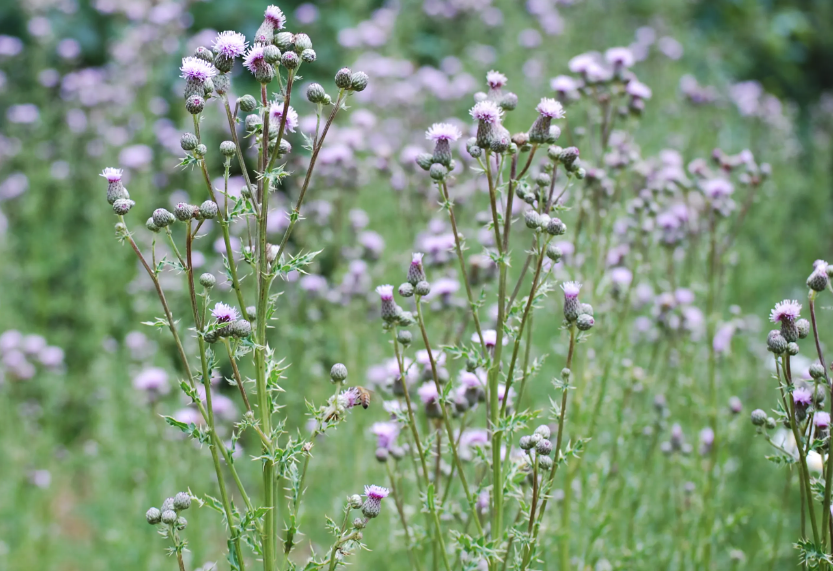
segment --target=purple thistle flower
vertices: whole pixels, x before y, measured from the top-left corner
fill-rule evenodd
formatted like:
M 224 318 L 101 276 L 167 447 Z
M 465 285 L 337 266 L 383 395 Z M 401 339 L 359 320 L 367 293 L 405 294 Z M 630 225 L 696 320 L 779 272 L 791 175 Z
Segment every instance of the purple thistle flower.
M 395 442 L 400 430 L 398 423 L 391 421 L 387 422 L 377 422 L 373 424 L 372 429 L 373 434 L 377 436 L 377 447 L 380 448 L 389 449 Z
M 492 349 L 496 346 L 497 338 L 497 332 L 494 330 L 482 330 L 483 337 L 483 341 L 487 349 Z M 480 338 L 477 333 L 473 333 L 471 338 L 473 342 L 480 343 Z
M 489 100 L 484 100 L 475 104 L 470 111 L 470 115 L 475 119 L 482 123 L 493 125 L 498 124 L 502 116 L 502 111 L 498 105 L 494 102 Z
M 278 128 L 283 117 L 283 112 L 284 102 L 274 102 L 270 107 L 270 118 L 271 124 L 274 128 Z M 297 111 L 290 105 L 287 112 L 286 129 L 294 133 L 299 124 L 299 117 Z
M 611 280 L 615 285 L 620 287 L 627 286 L 632 282 L 633 276 L 632 272 L 627 268 L 619 266 L 621 267 L 616 267 L 610 270 L 610 276 Z
M 453 142 L 458 140 L 461 136 L 460 130 L 455 126 L 449 123 L 434 123 L 426 132 L 426 139 L 437 141 L 443 140 Z
M 231 59 L 239 57 L 245 53 L 248 44 L 243 34 L 233 31 L 225 31 L 218 34 L 212 46 L 215 53 L 221 55 L 226 58 Z
M 417 391 L 419 397 L 424 404 L 428 405 L 438 402 L 439 394 L 433 381 L 429 381 L 420 386 Z
M 243 60 L 243 64 L 252 74 L 256 74 L 270 65 L 265 61 L 264 46 L 260 45 L 255 45 L 250 47 L 246 53 Z
M 182 73 L 181 77 L 194 82 L 203 83 L 208 79 L 215 76 L 217 72 L 213 65 L 201 59 L 194 57 L 187 57 L 182 59 L 182 66 L 180 70 Z
M 365 486 L 365 496 L 369 499 L 380 501 L 388 496 L 390 492 L 387 488 L 375 485 Z
M 798 318 L 802 305 L 795 300 L 785 300 L 776 304 L 770 315 L 770 321 L 774 323 L 786 321 L 793 322 Z
M 419 282 L 427 280 L 423 266 L 423 261 L 424 253 L 417 252 L 412 254 L 412 261 L 408 270 L 407 280 L 411 285 L 416 286 Z
M 396 320 L 400 310 L 394 301 L 393 296 L 393 285 L 381 285 L 376 288 L 376 292 L 380 295 L 381 301 L 381 317 L 386 322 L 392 322 Z
M 274 5 L 271 5 L 266 8 L 264 16 L 266 20 L 272 25 L 275 31 L 283 29 L 286 22 L 286 17 L 280 8 Z
M 705 195 L 712 200 L 716 200 L 727 197 L 732 194 L 734 189 L 732 184 L 728 180 L 720 178 L 708 179 L 702 183 L 702 188 Z
M 388 301 L 393 301 L 393 285 L 380 285 L 375 290 L 380 296 L 383 302 Z
M 830 424 L 830 414 L 824 411 L 817 411 L 814 416 L 814 424 L 817 428 L 821 429 L 825 429 L 829 428 Z
M 340 393 L 338 399 L 339 404 L 345 408 L 350 409 L 356 406 L 360 401 L 360 392 L 354 387 L 345 390 Z
M 106 167 L 99 176 L 101 176 L 107 179 L 109 183 L 120 181 L 124 170 L 110 167 Z
M 564 291 L 565 299 L 573 299 L 577 298 L 580 292 L 582 286 L 580 283 L 573 281 L 562 283 L 561 288 Z
M 634 65 L 635 59 L 631 50 L 624 47 L 616 47 L 608 49 L 605 53 L 605 60 L 611 65 L 617 68 L 628 68 Z
M 560 75 L 550 80 L 550 88 L 558 93 L 563 94 L 571 93 L 577 91 L 579 86 L 575 79 L 566 75 Z
M 808 389 L 803 387 L 799 387 L 794 390 L 792 394 L 795 405 L 802 407 L 809 407 L 812 402 L 812 392 Z
M 536 108 L 536 111 L 544 117 L 559 119 L 563 118 L 565 114 L 562 104 L 556 100 L 551 98 L 542 98 Z
M 634 79 L 629 82 L 626 87 L 626 93 L 632 97 L 638 99 L 650 99 L 652 95 L 651 89 L 646 85 Z
M 237 310 L 233 307 L 222 302 L 218 302 L 212 311 L 212 315 L 218 322 L 225 323 L 236 321 L 238 318 Z
M 486 81 L 489 86 L 491 90 L 498 90 L 507 84 L 508 78 L 503 74 L 497 71 L 492 70 L 487 73 L 486 77 Z

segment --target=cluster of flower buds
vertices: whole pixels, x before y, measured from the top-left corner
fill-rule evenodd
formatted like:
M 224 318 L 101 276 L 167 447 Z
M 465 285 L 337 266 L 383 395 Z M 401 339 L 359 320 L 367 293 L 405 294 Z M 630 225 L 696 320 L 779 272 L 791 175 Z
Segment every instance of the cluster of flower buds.
M 578 298 L 582 285 L 576 282 L 571 281 L 561 285 L 564 295 L 564 318 L 567 324 L 574 324 L 581 331 L 586 331 L 592 328 L 595 324 L 593 307 L 589 304 L 581 303 Z
M 777 355 L 786 353 L 792 356 L 799 354 L 798 340 L 806 338 L 810 331 L 810 323 L 805 319 L 799 319 L 801 304 L 794 300 L 785 300 L 778 303 L 771 312 L 770 319 L 773 323 L 780 323 L 780 330 L 770 330 L 767 339 L 767 349 Z
M 529 209 L 524 212 L 524 222 L 527 227 L 538 232 L 542 232 L 552 236 L 560 236 L 565 234 L 567 229 L 566 225 L 559 218 L 553 217 L 543 213 L 540 213 L 533 209 Z
M 233 337 L 239 339 L 243 339 L 250 336 L 252 331 L 251 322 L 245 319 L 240 319 L 236 308 L 219 301 L 212 310 L 211 315 L 216 320 L 216 324 L 208 329 L 204 335 L 205 341 L 209 343 L 215 343 L 221 338 Z M 210 274 L 203 274 L 200 278 L 200 283 L 208 290 L 215 282 L 214 276 Z
M 553 446 L 550 440 L 551 434 L 550 428 L 546 425 L 539 425 L 531 435 L 525 435 L 520 438 L 519 443 L 519 447 L 528 454 L 531 458 L 534 450 L 536 460 L 540 468 L 544 470 L 550 470 L 553 464 L 553 460 L 552 456 Z
M 436 123 L 426 131 L 426 139 L 433 141 L 435 145 L 433 153 L 421 153 L 417 155 L 416 162 L 422 169 L 428 171 L 431 178 L 438 182 L 444 181 L 450 171 L 454 170 L 456 163 L 452 158 L 451 143 L 457 141 L 461 136 L 460 130 L 454 125 L 447 123 Z
M 574 146 L 563 148 L 557 145 L 550 145 L 547 150 L 548 157 L 553 164 L 561 164 L 564 168 L 568 175 L 573 176 L 580 180 L 585 179 L 587 172 L 581 165 L 581 161 L 579 160 L 580 152 L 578 148 Z
M 671 428 L 669 440 L 661 443 L 660 448 L 663 453 L 667 455 L 675 453 L 681 453 L 684 455 L 688 455 L 692 453 L 693 449 L 692 445 L 687 442 L 686 441 L 681 425 L 675 423 Z
M 129 194 L 122 182 L 123 170 L 110 167 L 104 169 L 100 176 L 104 177 L 108 181 L 107 198 L 108 203 L 112 205 L 115 214 L 122 216 L 128 213 L 136 203 L 130 199 Z
M 185 529 L 187 525 L 187 520 L 178 513 L 188 509 L 191 504 L 191 496 L 185 492 L 179 492 L 174 497 L 165 499 L 160 508 L 152 507 L 146 512 L 146 519 L 148 523 L 152 525 L 163 524 L 179 530 Z
M 776 429 L 777 423 L 774 418 L 770 417 L 761 409 L 754 409 L 751 414 L 751 420 L 752 424 L 760 429 L 766 428 L 766 429 Z

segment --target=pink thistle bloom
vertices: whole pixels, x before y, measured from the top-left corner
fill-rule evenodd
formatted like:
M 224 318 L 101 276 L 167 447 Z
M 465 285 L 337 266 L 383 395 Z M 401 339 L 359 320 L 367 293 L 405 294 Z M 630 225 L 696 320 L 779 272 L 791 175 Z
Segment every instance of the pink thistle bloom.
M 502 110 L 495 102 L 488 100 L 477 102 L 470 111 L 470 115 L 475 119 L 481 122 L 489 124 L 495 124 L 499 123 L 502 116 Z
M 808 389 L 801 387 L 795 389 L 792 394 L 793 398 L 795 404 L 801 406 L 809 406 L 812 402 L 812 392 Z
M 605 53 L 605 60 L 611 65 L 615 67 L 626 68 L 633 66 L 635 59 L 633 54 L 630 49 L 623 47 L 615 47 L 608 49 Z
M 377 447 L 388 449 L 393 445 L 399 433 L 399 426 L 396 422 L 391 421 L 387 422 L 377 422 L 373 424 L 372 429 L 373 434 L 377 436 Z
M 794 322 L 799 316 L 802 305 L 795 300 L 784 300 L 784 301 L 777 303 L 775 307 L 771 312 L 770 317 L 770 321 L 774 323 L 786 320 L 789 322 Z
M 579 282 L 571 281 L 562 284 L 561 287 L 564 293 L 566 299 L 573 299 L 577 298 L 580 292 L 582 286 Z
M 497 71 L 492 70 L 487 73 L 486 78 L 487 83 L 491 89 L 500 89 L 507 84 L 508 78 L 503 74 Z
M 575 79 L 569 76 L 564 75 L 560 75 L 550 80 L 550 86 L 552 90 L 562 93 L 567 93 L 576 91 L 579 86 Z
M 233 307 L 222 302 L 218 302 L 212 311 L 212 315 L 218 322 L 225 323 L 237 320 L 238 316 L 237 310 Z
M 393 285 L 380 285 L 375 290 L 380 296 L 383 301 L 389 301 L 393 300 Z
M 506 388 L 505 384 L 498 384 L 498 400 L 502 403 L 506 395 Z M 514 389 L 510 388 L 508 397 L 509 399 L 509 403 L 510 405 L 512 400 L 514 397 L 515 393 Z
M 427 382 L 420 386 L 417 391 L 421 401 L 425 404 L 430 404 L 438 401 L 439 394 L 435 385 L 432 380 L 431 382 Z
M 248 45 L 244 35 L 234 31 L 225 31 L 218 34 L 212 46 L 215 54 L 219 54 L 227 58 L 232 59 L 240 56 L 244 54 Z
M 426 139 L 437 141 L 442 140 L 453 142 L 458 140 L 462 135 L 459 129 L 454 125 L 447 123 L 434 123 L 426 132 Z
M 720 178 L 716 178 L 714 179 L 709 179 L 702 183 L 703 192 L 710 199 L 714 200 L 726 197 L 733 193 L 733 185 L 727 180 Z
M 360 398 L 359 391 L 355 388 L 350 388 L 341 392 L 338 399 L 339 404 L 345 408 L 350 409 L 354 407 L 359 404 Z
M 270 118 L 273 125 L 278 128 L 283 117 L 283 112 L 284 102 L 274 102 L 270 108 Z M 299 117 L 297 112 L 290 105 L 287 112 L 286 127 L 290 132 L 295 132 L 295 131 L 299 124 Z
M 412 254 L 412 260 L 411 264 L 415 266 L 421 266 L 424 255 L 424 254 L 420 252 L 416 252 Z
M 264 16 L 266 20 L 270 22 L 273 26 L 274 30 L 280 30 L 284 28 L 286 21 L 286 17 L 280 8 L 274 5 L 271 5 L 266 8 Z
M 576 73 L 586 74 L 590 68 L 598 65 L 596 59 L 596 54 L 590 53 L 584 53 L 586 54 L 581 54 L 574 57 L 568 62 L 568 67 L 571 72 Z
M 182 59 L 182 66 L 180 70 L 182 73 L 181 77 L 196 82 L 203 83 L 208 79 L 215 76 L 217 72 L 213 65 L 201 59 L 194 57 L 187 57 Z
M 626 93 L 631 96 L 638 99 L 650 99 L 652 95 L 651 89 L 646 85 L 634 79 L 629 82 L 626 87 Z
M 244 66 L 252 73 L 254 74 L 264 66 L 268 65 L 265 60 L 264 50 L 264 46 L 260 45 L 253 45 L 246 53 L 243 60 Z
M 830 414 L 826 412 L 822 411 L 817 411 L 814 416 L 814 425 L 818 428 L 825 429 L 829 428 L 830 424 Z
M 631 271 L 627 268 L 623 267 L 615 267 L 610 272 L 610 277 L 613 283 L 620 286 L 625 286 L 629 285 L 632 281 L 633 275 Z
M 123 171 L 122 169 L 108 167 L 101 171 L 103 172 L 99 175 L 107 179 L 109 183 L 120 181 L 122 177 Z
M 472 389 L 483 388 L 484 384 L 476 374 L 465 371 L 461 371 L 459 379 L 461 384 L 464 388 L 468 389 Z
M 374 485 L 365 486 L 365 496 L 370 499 L 374 500 L 379 501 L 387 497 L 390 493 L 388 489 L 380 486 Z
M 564 118 L 565 114 L 562 104 L 556 100 L 551 98 L 542 98 L 535 110 L 543 116 L 555 119 L 559 119 Z
M 490 349 L 496 347 L 497 333 L 495 330 L 482 330 L 483 337 L 483 341 L 486 347 Z M 478 334 L 474 333 L 471 338 L 474 343 L 480 343 L 480 338 Z

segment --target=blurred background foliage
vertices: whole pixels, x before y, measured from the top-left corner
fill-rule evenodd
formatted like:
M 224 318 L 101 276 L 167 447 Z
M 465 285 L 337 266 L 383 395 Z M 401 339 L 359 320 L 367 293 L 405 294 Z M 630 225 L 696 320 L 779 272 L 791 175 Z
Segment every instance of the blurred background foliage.
M 136 400 L 129 381 L 140 365 L 123 341 L 156 310 L 136 290 L 136 268 L 132 253 L 112 239 L 113 216 L 102 198 L 101 168 L 117 164 L 124 146 L 146 145 L 155 151 L 149 163 L 131 174 L 130 193 L 149 213 L 152 204 L 166 204 L 171 190 L 202 184 L 188 173 L 172 169 L 156 130 L 158 118 L 166 117 L 182 131 L 190 122 L 180 102 L 179 59 L 195 45 L 189 39 L 200 31 L 234 29 L 251 36 L 261 20 L 264 4 L 250 0 L 221 0 L 189 4 L 173 26 L 145 15 L 170 5 L 133 0 L 38 0 L 0 3 L 0 34 L 22 39 L 22 51 L 13 57 L 1 56 L 0 133 L 5 150 L 19 146 L 19 152 L 0 152 L 0 185 L 16 173 L 26 174 L 25 190 L 15 194 L 4 186 L 0 284 L 3 328 L 38 334 L 65 351 L 64 367 L 38 374 L 39 383 L 8 383 L 0 394 L 0 558 L 0 568 L 81 570 L 173 568 L 141 516 L 151 498 L 165 498 L 187 483 L 195 489 L 211 489 L 211 479 L 203 454 L 174 439 Z M 333 71 L 359 58 L 365 48 L 344 46 L 339 34 L 368 20 L 378 8 L 395 6 L 398 14 L 388 37 L 375 51 L 422 66 L 440 67 L 452 55 L 479 81 L 490 67 L 504 71 L 527 103 L 549 93 L 548 78 L 565 72 L 568 59 L 582 52 L 629 44 L 648 26 L 674 57 L 652 54 L 636 68 L 655 93 L 637 132 L 644 156 L 673 146 L 687 159 L 707 157 L 715 146 L 735 153 L 746 147 L 773 166 L 773 180 L 741 237 L 725 300 L 762 317 L 775 300 L 803 295 L 803 278 L 814 259 L 831 255 L 833 212 L 830 145 L 833 69 L 833 3 L 828 1 L 660 0 L 557 2 L 562 28 L 530 47 L 521 40 L 524 31 L 540 27 L 533 0 L 472 1 L 454 17 L 432 16 L 429 1 L 405 0 L 393 5 L 368 0 L 314 1 L 318 17 L 307 25 L 293 25 L 300 2 L 281 2 L 292 28 L 311 35 L 319 60 L 305 71 L 305 79 L 330 84 Z M 292 327 L 292 318 L 278 326 L 295 370 L 322 372 L 335 355 L 350 354 L 350 370 L 362 371 L 381 357 L 360 341 L 378 336 L 378 325 L 367 320 L 367 307 L 330 307 L 318 326 Z M 374 271 L 374 278 L 396 280 L 414 236 L 402 231 L 400 206 L 384 175 L 370 172 L 349 203 L 365 209 L 392 253 Z M 86 121 L 107 123 L 109 129 L 67 129 L 67 111 L 74 106 L 44 74 L 64 76 L 87 67 L 107 70 L 107 82 L 122 81 L 133 93 L 129 107 L 110 100 L 91 106 Z M 208 515 L 191 510 L 189 532 L 194 566 L 218 558 L 218 528 Z M 776 117 L 742 111 L 730 95 L 733 84 L 751 79 L 782 100 Z M 472 98 L 425 100 L 410 112 L 421 127 L 448 116 L 464 117 Z M 762 478 L 759 487 L 738 490 L 738 503 L 757 501 L 754 512 L 776 521 L 781 485 Z M 309 502 L 307 528 L 320 527 L 321 512 L 333 513 L 341 490 L 330 474 L 317 473 L 309 484 L 334 490 Z M 361 477 L 374 471 L 369 454 L 346 454 L 326 445 L 319 454 L 340 473 Z M 722 94 L 708 105 L 691 99 L 680 84 L 685 73 Z M 734 539 L 750 553 L 766 542 L 768 531 L 743 528 Z M 40 118 L 34 124 L 9 120 L 9 108 L 36 104 Z M 168 339 L 151 338 L 159 353 L 143 360 L 170 367 Z M 127 31 L 143 25 L 159 30 L 142 41 L 123 42 Z M 747 450 L 736 451 L 750 478 L 762 462 Z M 744 402 L 771 393 L 768 388 L 740 385 Z M 70 57 L 60 57 L 55 47 L 67 38 L 77 41 L 78 51 Z M 304 414 L 302 395 L 290 396 L 294 421 L 300 425 Z M 379 568 L 391 554 L 365 554 L 368 568 Z M 510 128 L 525 129 L 532 113 L 519 110 Z M 484 12 L 497 8 L 501 24 L 484 26 Z M 32 21 L 44 17 L 51 31 L 43 35 Z M 252 91 L 241 75 L 236 92 Z M 536 334 L 544 347 L 552 330 Z M 208 136 L 221 141 L 218 122 Z M 524 74 L 533 59 L 541 71 Z M 763 498 L 754 495 L 761 489 L 778 490 Z M 755 367 L 748 360 L 739 379 Z M 784 566 L 794 556 L 785 549 Z M 366 421 L 348 435 L 359 435 Z

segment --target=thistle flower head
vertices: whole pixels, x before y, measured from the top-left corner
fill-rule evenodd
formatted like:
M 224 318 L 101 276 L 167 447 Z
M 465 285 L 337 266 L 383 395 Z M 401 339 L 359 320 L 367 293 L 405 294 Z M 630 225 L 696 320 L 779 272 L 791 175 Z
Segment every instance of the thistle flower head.
M 542 98 L 536 108 L 537 111 L 543 116 L 556 119 L 564 118 L 565 114 L 562 104 L 556 100 L 551 98 Z
M 471 116 L 480 122 L 490 124 L 495 124 L 499 123 L 502 116 L 502 110 L 495 102 L 488 100 L 477 102 L 470 111 Z
M 219 322 L 225 323 L 235 321 L 238 319 L 238 314 L 235 308 L 219 301 L 212 310 L 212 316 Z
M 232 59 L 240 56 L 244 54 L 248 45 L 244 35 L 234 31 L 225 31 L 218 34 L 214 42 L 212 47 L 215 54 L 221 55 L 227 58 Z
M 424 254 L 420 252 L 416 252 L 412 254 L 412 260 L 411 264 L 414 265 L 421 266 L 424 255 Z
M 252 73 L 256 73 L 261 66 L 266 65 L 264 52 L 265 46 L 261 45 L 252 45 L 245 54 L 243 61 L 243 65 Z
M 715 200 L 729 196 L 734 190 L 733 185 L 728 180 L 721 178 L 708 179 L 702 183 L 703 192 L 710 199 Z
M 360 396 L 359 392 L 356 388 L 352 387 L 345 390 L 340 393 L 338 399 L 338 403 L 346 409 L 350 409 L 356 406 L 360 401 Z
M 387 449 L 394 443 L 399 433 L 399 426 L 397 422 L 393 421 L 387 422 L 378 422 L 374 423 L 371 429 L 373 434 L 377 436 L 377 447 Z
M 435 385 L 432 381 L 429 381 L 420 386 L 417 391 L 419 397 L 421 401 L 425 404 L 430 404 L 437 401 L 439 397 L 439 394 Z
M 482 330 L 483 338 L 483 342 L 488 349 L 495 348 L 497 340 L 497 332 L 494 330 Z M 479 343 L 480 341 L 480 336 L 475 332 L 472 336 L 472 341 Z
M 638 99 L 650 99 L 652 95 L 651 89 L 646 85 L 634 79 L 629 82 L 626 87 L 626 93 L 631 96 Z
M 635 61 L 634 55 L 630 49 L 625 47 L 616 47 L 608 49 L 605 53 L 605 59 L 611 66 L 628 68 L 631 67 Z
M 818 428 L 824 429 L 829 428 L 830 424 L 830 414 L 826 412 L 822 411 L 817 411 L 814 416 L 814 425 Z
M 794 390 L 792 394 L 795 405 L 805 406 L 809 406 L 812 402 L 812 391 L 808 389 L 803 387 L 799 387 Z
M 380 486 L 374 485 L 365 486 L 365 495 L 366 497 L 374 500 L 379 501 L 385 498 L 389 495 L 390 491 L 386 488 Z
M 572 77 L 564 75 L 560 75 L 550 80 L 550 85 L 551 89 L 557 92 L 564 93 L 572 92 L 578 90 L 578 82 Z
M 784 300 L 776 304 L 775 308 L 771 311 L 770 320 L 774 323 L 781 322 L 785 320 L 793 322 L 798 318 L 802 305 L 795 300 Z
M 380 296 L 383 301 L 388 301 L 393 300 L 393 285 L 380 285 L 375 290 Z
M 500 89 L 508 83 L 508 78 L 503 74 L 497 71 L 492 70 L 487 73 L 486 78 L 487 83 L 491 89 Z
M 266 8 L 264 16 L 267 21 L 271 23 L 275 31 L 283 29 L 286 22 L 286 17 L 280 8 L 274 5 L 271 5 Z
M 283 117 L 284 102 L 274 102 L 270 108 L 270 118 L 272 123 L 279 125 Z M 286 129 L 290 132 L 295 132 L 295 131 L 299 124 L 299 117 L 297 112 L 293 107 L 289 106 L 288 108 L 286 122 Z
M 437 141 L 442 140 L 453 142 L 458 140 L 461 136 L 460 130 L 454 125 L 447 123 L 434 123 L 426 132 L 426 139 Z
M 217 72 L 213 65 L 201 59 L 194 57 L 187 57 L 182 59 L 182 66 L 180 70 L 182 73 L 181 77 L 193 81 L 203 83 L 208 79 L 215 76 Z
M 111 167 L 106 167 L 99 176 L 106 178 L 108 182 L 116 182 L 121 180 L 123 172 L 123 170 Z
M 561 288 L 564 292 L 565 298 L 569 299 L 573 299 L 577 298 L 581 290 L 582 284 L 574 281 L 570 281 L 562 284 Z
M 483 383 L 477 375 L 473 373 L 466 371 L 461 371 L 459 379 L 461 384 L 464 388 L 469 389 L 475 389 L 483 387 Z

